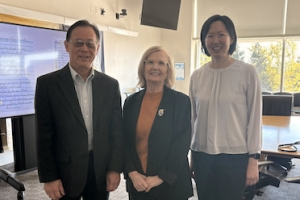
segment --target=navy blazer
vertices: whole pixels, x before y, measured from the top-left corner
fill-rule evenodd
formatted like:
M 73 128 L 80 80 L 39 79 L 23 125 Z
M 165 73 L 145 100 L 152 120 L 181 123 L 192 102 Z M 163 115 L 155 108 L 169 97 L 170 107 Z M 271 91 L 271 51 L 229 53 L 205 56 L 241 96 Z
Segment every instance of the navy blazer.
M 144 198 L 143 195 L 147 195 L 151 198 L 156 199 L 186 199 L 193 195 L 193 191 L 191 181 L 191 175 L 187 155 L 189 150 L 191 138 L 191 107 L 189 97 L 181 93 L 166 87 L 164 87 L 163 95 L 149 135 L 148 144 L 148 155 L 147 170 L 144 174 L 136 149 L 136 127 L 141 105 L 145 93 L 145 89 L 128 97 L 125 102 L 123 109 L 123 124 L 127 146 L 125 166 L 125 173 L 127 188 L 128 192 L 136 195 L 140 195 L 140 199 Z M 158 175 L 164 182 L 160 185 L 152 189 L 147 193 L 140 193 L 136 191 L 130 179 L 126 174 L 132 171 L 136 171 L 147 176 L 154 176 Z
M 35 100 L 35 105 L 37 128 L 37 157 L 39 177 L 41 182 L 48 182 L 61 179 L 67 196 L 77 196 L 83 191 L 86 181 L 88 169 L 88 136 L 81 110 L 68 64 L 62 69 L 40 77 L 37 80 Z M 108 171 L 115 171 L 121 173 L 123 169 L 123 161 L 125 144 L 122 126 L 122 119 L 121 100 L 118 81 L 102 73 L 95 71 L 92 81 L 93 109 L 93 147 L 95 171 L 98 190 L 106 190 L 106 175 Z

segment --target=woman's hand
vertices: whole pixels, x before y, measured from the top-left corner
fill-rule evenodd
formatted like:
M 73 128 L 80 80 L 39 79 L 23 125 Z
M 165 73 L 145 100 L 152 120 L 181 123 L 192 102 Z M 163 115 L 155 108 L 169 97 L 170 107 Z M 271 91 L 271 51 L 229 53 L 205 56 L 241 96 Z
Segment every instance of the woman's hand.
M 162 184 L 163 182 L 164 181 L 157 176 L 148 176 L 150 177 L 146 177 L 146 182 L 148 185 L 148 187 L 145 192 L 149 192 L 153 187 L 156 187 Z
M 190 159 L 189 163 L 191 163 L 189 165 L 191 173 L 191 177 L 194 179 L 195 179 L 194 168 L 193 164 L 192 155 L 190 155 Z M 191 151 L 190 154 L 192 154 Z
M 253 185 L 257 183 L 259 179 L 258 164 L 258 160 L 254 159 L 255 158 L 250 157 L 248 163 L 248 165 L 246 175 L 246 186 L 248 186 Z
M 141 174 L 136 171 L 131 171 L 133 172 L 129 172 L 129 174 L 128 174 L 133 183 L 134 186 L 137 191 L 140 192 L 145 191 L 148 187 L 148 185 L 146 181 L 146 176 L 145 176 Z

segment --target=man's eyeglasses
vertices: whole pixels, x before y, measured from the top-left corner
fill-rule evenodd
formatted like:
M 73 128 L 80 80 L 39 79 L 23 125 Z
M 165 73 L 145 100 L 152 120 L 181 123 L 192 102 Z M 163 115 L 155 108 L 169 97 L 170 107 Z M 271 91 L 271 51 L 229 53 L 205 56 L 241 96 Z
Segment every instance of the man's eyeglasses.
M 166 63 L 162 61 L 154 62 L 156 61 L 148 60 L 144 60 L 144 63 L 149 66 L 154 67 L 156 65 L 157 65 L 162 68 L 168 66 L 168 63 Z
M 72 43 L 74 47 L 81 47 L 85 44 L 88 48 L 93 49 L 95 49 L 98 43 L 92 40 L 89 40 L 85 42 L 86 41 L 79 39 L 75 39 L 77 40 L 70 40 L 68 41 Z

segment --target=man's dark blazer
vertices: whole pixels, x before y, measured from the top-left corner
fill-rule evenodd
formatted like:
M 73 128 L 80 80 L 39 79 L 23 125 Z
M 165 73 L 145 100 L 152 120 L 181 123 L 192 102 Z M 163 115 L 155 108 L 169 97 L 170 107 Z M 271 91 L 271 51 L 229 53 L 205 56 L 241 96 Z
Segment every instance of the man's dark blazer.
M 189 167 L 187 155 L 189 150 L 191 137 L 191 107 L 189 97 L 181 93 L 164 86 L 163 96 L 161 101 L 151 129 L 148 141 L 148 155 L 147 172 L 144 174 L 136 149 L 136 127 L 142 101 L 145 93 L 145 89 L 128 97 L 125 102 L 123 109 L 123 120 L 124 132 L 127 144 L 127 148 L 125 164 L 125 174 L 127 187 L 127 191 L 140 199 L 162 199 L 167 200 L 186 199 L 193 195 L 193 191 L 191 181 L 191 173 Z M 147 176 L 154 176 L 158 175 L 164 182 L 160 186 L 153 188 L 147 193 L 136 191 L 130 179 L 126 174 L 132 171 L 136 171 Z
M 41 182 L 48 182 L 61 179 L 67 196 L 77 196 L 83 191 L 86 181 L 88 169 L 88 135 L 72 78 L 68 64 L 64 68 L 55 72 L 39 77 L 37 81 L 35 100 L 35 106 L 37 129 L 37 157 L 39 177 Z M 93 116 L 93 144 L 94 164 L 98 190 L 106 190 L 106 175 L 108 171 L 113 171 L 121 173 L 123 169 L 124 145 L 124 137 L 122 127 L 122 121 L 121 100 L 118 81 L 100 72 L 94 71 L 94 77 L 92 80 Z

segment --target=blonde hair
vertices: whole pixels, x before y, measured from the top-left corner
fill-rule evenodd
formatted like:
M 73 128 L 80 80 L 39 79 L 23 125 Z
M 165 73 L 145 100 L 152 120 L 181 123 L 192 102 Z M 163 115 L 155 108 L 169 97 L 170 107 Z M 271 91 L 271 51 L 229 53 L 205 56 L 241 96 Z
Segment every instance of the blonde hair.
M 142 88 L 145 88 L 146 86 L 146 82 L 144 74 L 145 72 L 145 62 L 144 62 L 151 54 L 155 52 L 160 51 L 164 52 L 166 55 L 168 60 L 168 64 L 167 77 L 164 82 L 164 85 L 167 87 L 171 88 L 174 86 L 175 82 L 175 72 L 173 59 L 170 54 L 164 47 L 160 46 L 152 46 L 145 51 L 141 58 L 138 68 L 138 83 L 137 85 Z

